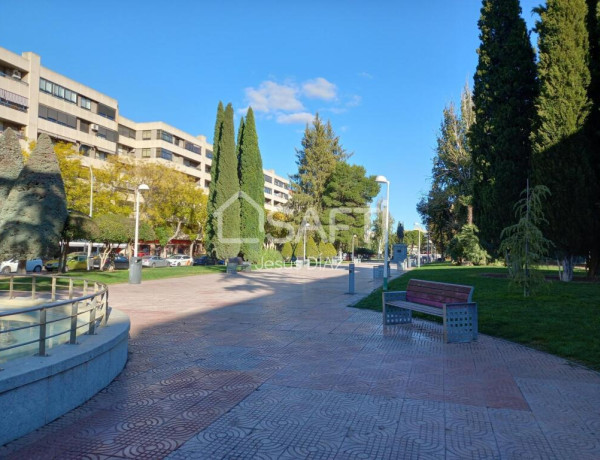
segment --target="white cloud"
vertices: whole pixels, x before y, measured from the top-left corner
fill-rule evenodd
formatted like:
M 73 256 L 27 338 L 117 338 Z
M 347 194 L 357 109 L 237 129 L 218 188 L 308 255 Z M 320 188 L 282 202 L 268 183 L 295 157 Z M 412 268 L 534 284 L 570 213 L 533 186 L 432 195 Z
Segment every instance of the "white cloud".
M 334 84 L 319 76 L 318 78 L 304 82 L 302 86 L 303 93 L 306 97 L 316 99 L 331 100 L 336 98 L 337 92 L 337 86 Z
M 306 112 L 298 112 L 300 113 L 284 114 L 279 114 L 276 119 L 277 123 L 284 124 L 293 124 L 300 123 L 304 124 L 312 122 L 314 118 L 313 114 Z
M 361 72 L 357 75 L 363 78 L 369 79 L 373 79 L 374 78 L 373 75 L 372 75 L 367 72 Z
M 359 106 L 362 100 L 361 96 L 357 95 L 352 95 L 349 100 L 346 104 L 347 107 L 354 107 Z
M 256 111 L 264 112 L 279 111 L 296 111 L 303 110 L 305 106 L 297 99 L 298 89 L 290 85 L 280 85 L 272 81 L 263 81 L 257 89 L 253 88 L 246 88 L 246 97 L 248 98 L 249 104 Z

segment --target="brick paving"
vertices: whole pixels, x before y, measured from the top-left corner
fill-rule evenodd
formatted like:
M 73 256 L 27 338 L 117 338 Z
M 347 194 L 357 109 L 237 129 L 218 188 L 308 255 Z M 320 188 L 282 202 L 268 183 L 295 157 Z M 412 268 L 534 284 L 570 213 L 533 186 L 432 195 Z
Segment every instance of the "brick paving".
M 131 315 L 130 359 L 123 373 L 90 401 L 37 431 L 0 448 L 0 457 L 12 459 L 103 459 L 130 458 L 153 459 L 422 459 L 600 459 L 600 375 L 562 359 L 484 335 L 471 344 L 443 344 L 441 325 L 425 321 L 383 328 L 380 314 L 346 307 L 375 287 L 369 266 L 358 266 L 356 296 L 347 295 L 347 273 L 341 270 L 266 270 L 232 276 L 211 275 L 146 282 L 139 286 L 121 285 L 110 286 L 110 305 Z

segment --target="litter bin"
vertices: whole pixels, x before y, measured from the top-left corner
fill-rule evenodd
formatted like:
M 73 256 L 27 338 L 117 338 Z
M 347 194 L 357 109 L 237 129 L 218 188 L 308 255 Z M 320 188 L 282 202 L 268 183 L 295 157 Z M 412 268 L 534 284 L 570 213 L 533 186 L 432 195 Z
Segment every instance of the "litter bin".
M 382 279 L 383 277 L 384 265 L 378 265 L 373 267 L 373 279 Z
M 142 257 L 132 257 L 130 261 L 129 268 L 129 284 L 141 284 L 142 262 Z

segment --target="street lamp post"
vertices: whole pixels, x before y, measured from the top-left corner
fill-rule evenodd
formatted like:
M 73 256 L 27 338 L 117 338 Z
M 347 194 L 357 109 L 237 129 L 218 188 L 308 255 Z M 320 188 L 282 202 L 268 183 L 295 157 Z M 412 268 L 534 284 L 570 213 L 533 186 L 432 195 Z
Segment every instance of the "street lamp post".
M 384 263 L 384 268 L 383 291 L 387 290 L 388 286 L 388 272 L 389 232 L 389 201 L 390 183 L 385 176 L 380 175 L 375 178 L 376 182 L 380 183 L 384 183 L 387 185 L 386 190 L 386 205 L 385 228 L 385 240 Z
M 89 165 L 90 179 L 90 193 L 89 216 L 91 220 L 93 213 L 93 194 L 94 178 L 93 171 L 91 165 Z M 87 266 L 87 270 L 90 271 L 92 267 L 91 259 L 92 247 L 92 241 L 88 242 Z
M 303 261 L 302 265 L 305 266 L 306 262 L 306 234 L 307 230 L 310 225 L 309 223 L 305 223 L 304 226 L 304 233 L 303 252 Z
M 139 228 L 139 210 L 140 192 L 142 191 L 149 190 L 149 186 L 145 184 L 141 184 L 136 188 L 135 205 L 136 203 L 135 222 L 135 226 L 134 249 L 134 253 L 133 257 L 138 258 L 138 250 Z
M 415 228 L 416 226 L 419 233 L 418 245 L 418 249 L 417 266 L 419 269 L 421 265 L 421 235 L 422 227 L 419 223 L 415 222 Z M 428 237 L 429 239 L 429 234 Z
M 354 255 L 354 239 L 358 237 L 357 236 L 355 233 L 352 237 L 352 246 L 351 259 L 353 263 L 355 258 Z

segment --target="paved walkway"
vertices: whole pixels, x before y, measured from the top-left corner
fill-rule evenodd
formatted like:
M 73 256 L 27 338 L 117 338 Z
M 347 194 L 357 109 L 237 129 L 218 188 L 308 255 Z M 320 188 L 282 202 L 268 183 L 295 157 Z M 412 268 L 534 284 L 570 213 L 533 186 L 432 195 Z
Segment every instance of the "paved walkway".
M 600 459 L 600 375 L 546 354 L 483 335 L 476 343 L 447 345 L 441 342 L 441 326 L 420 320 L 411 325 L 382 328 L 380 314 L 345 307 L 374 288 L 370 267 L 361 267 L 357 274 L 357 296 L 347 295 L 347 272 L 336 270 L 275 270 L 246 273 L 236 276 L 212 275 L 147 282 L 138 286 L 120 285 L 110 287 L 111 305 L 130 314 L 132 322 L 129 361 L 125 370 L 110 386 L 87 403 L 41 429 L 0 449 L 1 458 L 80 458 L 263 459 L 278 458 L 393 459 L 426 458 L 440 459 L 497 458 Z

